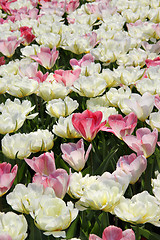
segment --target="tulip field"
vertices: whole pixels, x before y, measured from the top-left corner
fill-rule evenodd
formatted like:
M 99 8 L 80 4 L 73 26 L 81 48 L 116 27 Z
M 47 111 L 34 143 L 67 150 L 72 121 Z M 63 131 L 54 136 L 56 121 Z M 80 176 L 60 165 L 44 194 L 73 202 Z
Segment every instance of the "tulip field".
M 0 0 L 0 157 L 0 240 L 51 240 L 55 239 L 92 240 L 160 240 L 160 139 L 159 135 L 160 129 L 160 0 L 4 0 Z

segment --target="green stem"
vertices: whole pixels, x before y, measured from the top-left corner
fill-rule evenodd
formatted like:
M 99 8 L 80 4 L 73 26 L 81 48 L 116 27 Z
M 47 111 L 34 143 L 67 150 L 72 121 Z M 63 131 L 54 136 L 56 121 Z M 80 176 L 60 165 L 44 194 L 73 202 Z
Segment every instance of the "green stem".
M 136 240 L 140 240 L 140 234 L 139 229 L 139 225 L 136 225 Z

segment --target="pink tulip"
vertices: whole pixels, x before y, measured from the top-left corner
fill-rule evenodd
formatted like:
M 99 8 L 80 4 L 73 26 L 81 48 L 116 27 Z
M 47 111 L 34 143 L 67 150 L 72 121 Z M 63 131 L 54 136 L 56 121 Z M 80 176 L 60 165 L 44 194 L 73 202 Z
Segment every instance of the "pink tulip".
M 10 164 L 6 162 L 2 162 L 4 163 L 0 163 L 0 196 L 4 195 L 11 187 L 13 183 L 17 173 L 18 167 L 16 164 L 12 169 L 11 171 L 11 164 Z
M 53 76 L 58 83 L 61 83 L 68 87 L 72 86 L 75 80 L 78 79 L 81 71 L 81 69 L 71 70 L 63 70 L 59 69 L 61 70 L 56 70 L 53 75 Z
M 80 67 L 89 65 L 92 61 L 93 63 L 95 58 L 92 56 L 93 55 L 89 53 L 85 55 L 82 57 L 83 58 L 79 60 L 75 59 L 71 59 L 70 61 L 70 65 L 73 67 L 74 66 L 79 66 Z
M 41 47 L 41 49 L 40 53 L 37 53 L 37 55 L 30 55 L 30 57 L 36 61 L 41 65 L 45 67 L 46 69 L 50 69 L 54 66 L 55 62 L 58 57 L 59 53 L 56 49 L 56 47 L 53 48 L 51 52 L 50 49 L 51 48 L 45 47 Z
M 24 159 L 29 166 L 37 173 L 41 174 L 42 175 L 47 175 L 51 174 L 56 171 L 54 155 L 54 154 L 51 150 L 51 153 L 47 152 L 42 154 L 38 157 L 34 157 L 31 159 L 26 159 L 26 158 Z
M 6 233 L 7 234 L 3 233 L 1 234 L 0 232 L 0 240 L 12 240 L 12 237 Z
M 99 237 L 94 234 L 90 234 L 89 236 L 89 240 L 135 240 L 135 235 L 132 229 L 128 229 L 124 231 L 122 231 L 122 229 L 115 226 L 111 226 L 113 225 L 106 227 L 103 232 L 102 237 L 102 238 Z
M 156 58 L 152 60 L 150 59 L 146 59 L 145 62 L 147 66 L 148 69 L 150 66 L 155 66 L 160 65 L 160 57 L 156 57 Z
M 10 57 L 15 53 L 15 49 L 20 45 L 21 41 L 22 40 L 17 40 L 17 37 L 15 36 L 11 36 L 13 37 L 8 37 L 7 40 L 0 40 L 0 52 L 4 55 L 8 57 Z
M 19 29 L 21 33 L 21 37 L 23 37 L 24 41 L 22 42 L 24 45 L 28 45 L 35 39 L 35 35 L 33 35 L 32 30 L 33 29 L 26 26 L 22 26 L 24 27 L 20 27 L 20 29 Z
M 41 71 L 37 71 L 38 67 L 38 63 L 36 62 L 32 63 L 30 63 L 30 64 L 24 67 L 23 66 L 21 67 L 20 65 L 19 69 L 19 73 L 23 78 L 23 76 L 27 76 L 28 78 L 33 79 L 39 83 L 45 81 L 49 73 L 47 71 L 44 75 Z
M 42 154 L 38 157 L 34 157 L 31 159 L 25 159 L 26 162 L 36 173 L 33 178 L 33 182 L 38 184 L 42 184 L 45 188 L 48 187 L 52 187 L 54 190 L 57 197 L 62 198 L 63 198 L 67 190 L 70 178 L 67 172 L 63 169 L 57 169 L 56 171 L 55 163 L 54 154 L 52 151 L 51 153 L 47 152 Z
M 63 160 L 67 162 L 71 167 L 77 171 L 81 171 L 84 167 L 87 160 L 92 147 L 92 145 L 90 144 L 86 153 L 85 155 L 85 153 L 83 139 L 81 139 L 76 143 L 67 143 L 61 144 L 61 150 L 63 154 L 62 156 Z
M 147 128 L 141 128 L 136 131 L 136 136 L 131 135 L 129 136 L 124 136 L 123 139 L 126 144 L 134 151 L 138 154 L 136 155 L 144 155 L 146 158 L 153 154 L 155 150 L 156 142 L 157 144 L 158 135 L 158 131 L 155 127 L 153 130 L 153 132 L 151 132 L 151 130 Z
M 133 184 L 138 180 L 142 173 L 146 170 L 147 164 L 147 159 L 142 155 L 136 156 L 136 154 L 132 153 L 133 154 L 123 156 L 119 158 L 118 162 L 117 163 L 117 169 L 121 169 L 126 173 L 130 173 L 132 177 L 131 178 L 130 183 Z
M 42 184 L 45 188 L 48 187 L 49 187 L 53 188 L 57 197 L 62 198 L 64 197 L 67 191 L 69 183 L 70 178 L 66 171 L 63 169 L 57 169 L 51 174 L 47 176 L 36 173 L 33 178 L 33 182 L 38 184 Z
M 77 132 L 82 135 L 82 137 L 86 140 L 90 142 L 94 139 L 97 133 L 105 126 L 106 122 L 107 121 L 101 122 L 103 115 L 101 111 L 97 111 L 93 113 L 93 112 L 89 110 L 86 110 L 82 113 L 77 113 L 73 114 L 72 119 L 72 123 Z
M 76 10 L 78 7 L 80 3 L 79 4 L 79 0 L 71 0 L 66 4 L 65 11 L 69 14 Z
M 132 134 L 133 131 L 137 124 L 137 117 L 135 113 L 131 112 L 131 113 L 127 115 L 127 116 L 123 118 L 122 115 L 119 114 L 115 115 L 110 115 L 108 119 L 108 122 L 111 128 L 107 127 L 102 130 L 115 134 L 118 138 L 123 139 L 124 136 Z

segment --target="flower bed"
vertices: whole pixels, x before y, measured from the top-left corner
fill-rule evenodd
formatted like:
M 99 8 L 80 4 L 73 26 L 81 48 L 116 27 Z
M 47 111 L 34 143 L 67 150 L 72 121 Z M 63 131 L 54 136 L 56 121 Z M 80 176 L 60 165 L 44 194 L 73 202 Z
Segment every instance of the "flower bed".
M 0 0 L 0 137 L 1 141 L 0 162 L 0 239 L 4 240 L 43 239 L 66 239 L 99 240 L 140 240 L 145 239 L 159 240 L 160 212 L 160 166 L 158 134 L 160 130 L 160 23 L 160 0 L 134 1 L 126 0 L 97 0 L 93 1 L 81 0 L 24 0 Z

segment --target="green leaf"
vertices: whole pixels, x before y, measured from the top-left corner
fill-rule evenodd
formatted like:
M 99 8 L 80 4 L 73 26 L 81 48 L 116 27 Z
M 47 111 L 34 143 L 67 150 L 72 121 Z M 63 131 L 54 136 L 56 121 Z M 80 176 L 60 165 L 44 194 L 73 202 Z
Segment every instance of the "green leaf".
M 160 240 L 160 235 L 149 231 L 143 228 L 141 228 L 139 229 L 140 235 L 144 236 L 147 240 Z
M 76 236 L 76 232 L 78 228 L 79 219 L 78 215 L 77 217 L 73 223 L 72 223 L 67 232 L 66 237 L 68 239 L 72 238 Z

